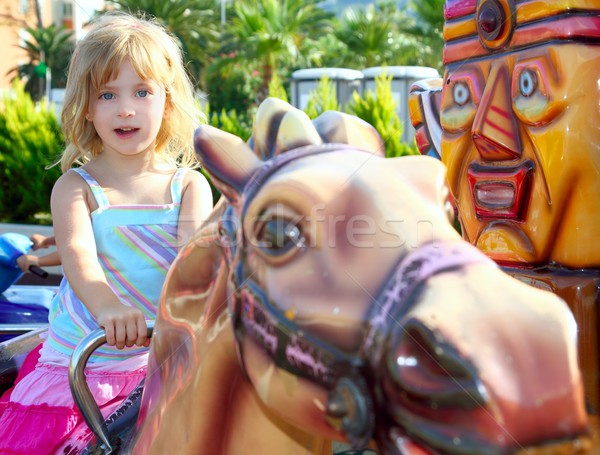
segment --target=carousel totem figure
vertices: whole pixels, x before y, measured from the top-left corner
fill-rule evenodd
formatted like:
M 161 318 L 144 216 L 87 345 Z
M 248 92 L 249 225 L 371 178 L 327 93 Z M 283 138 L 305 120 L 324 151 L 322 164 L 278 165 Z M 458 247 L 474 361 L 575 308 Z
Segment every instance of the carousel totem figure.
M 491 257 L 510 274 L 534 286 L 552 291 L 567 301 L 578 323 L 579 362 L 583 371 L 589 412 L 597 417 L 600 407 L 599 345 L 600 317 L 600 98 L 600 2 L 596 0 L 447 0 L 445 5 L 444 48 L 445 79 L 421 81 L 413 86 L 409 106 L 421 153 L 440 157 L 448 169 L 448 181 L 464 238 Z

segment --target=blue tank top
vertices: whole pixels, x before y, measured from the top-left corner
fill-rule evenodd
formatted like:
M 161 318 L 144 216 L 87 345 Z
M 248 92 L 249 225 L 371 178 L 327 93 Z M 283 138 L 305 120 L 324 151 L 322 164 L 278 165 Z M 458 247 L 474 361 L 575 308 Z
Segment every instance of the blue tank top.
M 187 169 L 177 169 L 171 183 L 171 203 L 164 205 L 110 205 L 104 191 L 91 175 L 81 168 L 70 170 L 78 173 L 89 185 L 99 207 L 90 215 L 96 244 L 98 260 L 104 271 L 109 285 L 123 304 L 138 308 L 144 313 L 146 319 L 154 320 L 161 290 L 168 270 L 177 255 L 177 232 L 182 193 L 182 182 Z M 50 327 L 47 343 L 49 347 L 69 357 L 79 341 L 86 335 L 100 326 L 71 288 L 67 280 L 63 278 L 57 294 L 51 304 L 49 317 Z M 133 347 L 120 350 L 105 345 L 94 352 L 89 361 L 98 362 L 124 359 L 147 352 L 147 348 Z

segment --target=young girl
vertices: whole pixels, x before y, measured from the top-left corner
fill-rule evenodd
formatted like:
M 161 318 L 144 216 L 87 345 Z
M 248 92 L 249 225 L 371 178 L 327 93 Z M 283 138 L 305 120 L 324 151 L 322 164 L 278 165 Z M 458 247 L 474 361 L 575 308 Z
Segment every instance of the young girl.
M 0 419 L 0 453 L 29 454 L 61 453 L 76 428 L 85 424 L 73 401 L 67 378 L 67 367 L 74 348 L 85 335 L 99 327 L 104 328 L 108 345 L 97 350 L 88 363 L 87 381 L 105 417 L 110 414 L 144 377 L 147 360 L 147 319 L 154 319 L 162 284 L 179 246 L 189 238 L 213 207 L 209 185 L 199 172 L 188 170 L 194 163 L 192 137 L 201 115 L 196 111 L 191 85 L 184 70 L 181 51 L 174 38 L 155 22 L 123 14 L 109 14 L 100 18 L 77 45 L 69 69 L 62 119 L 67 145 L 60 162 L 64 173 L 55 184 L 51 198 L 54 232 L 65 276 L 50 311 L 50 329 L 35 368 L 16 385 Z

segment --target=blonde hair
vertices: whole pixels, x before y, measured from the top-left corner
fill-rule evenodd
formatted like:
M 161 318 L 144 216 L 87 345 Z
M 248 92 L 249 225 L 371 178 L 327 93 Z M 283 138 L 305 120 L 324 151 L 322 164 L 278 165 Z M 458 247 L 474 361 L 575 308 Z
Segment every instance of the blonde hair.
M 84 38 L 78 42 L 70 62 L 62 115 L 62 126 L 67 145 L 60 159 L 61 168 L 64 173 L 75 164 L 81 165 L 102 153 L 102 142 L 92 123 L 86 119 L 92 95 L 96 94 L 102 86 L 117 76 L 121 65 L 126 58 L 140 77 L 145 80 L 151 79 L 162 87 L 166 94 L 165 113 L 156 140 L 155 151 L 160 158 L 179 166 L 190 167 L 197 164 L 193 147 L 193 131 L 204 118 L 195 101 L 192 86 L 184 67 L 181 49 L 176 39 L 154 20 L 123 13 L 111 12 L 98 18 Z

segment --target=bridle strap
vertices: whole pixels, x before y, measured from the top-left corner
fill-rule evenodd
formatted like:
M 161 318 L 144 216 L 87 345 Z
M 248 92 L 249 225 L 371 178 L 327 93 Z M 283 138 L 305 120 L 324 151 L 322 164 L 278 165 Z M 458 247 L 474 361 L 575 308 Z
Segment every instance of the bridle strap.
M 372 154 L 372 152 L 362 150 L 351 147 L 347 144 L 329 143 L 324 143 L 317 145 L 310 145 L 297 148 L 286 152 L 266 162 L 248 181 L 243 191 L 244 197 L 244 202 L 241 214 L 242 220 L 245 216 L 249 205 L 265 182 L 276 172 L 283 167 L 293 161 L 305 157 L 346 150 L 360 151 L 366 153 Z
M 390 332 L 390 326 L 398 324 L 401 317 L 410 310 L 416 302 L 411 297 L 419 286 L 435 275 L 463 268 L 473 264 L 487 264 L 497 267 L 496 263 L 471 244 L 460 240 L 449 242 L 433 242 L 425 244 L 405 256 L 394 269 L 391 276 L 386 281 L 386 285 L 375 299 L 367 318 L 369 322 L 369 328 L 361 349 L 361 357 L 373 359 L 379 358 L 381 343 L 375 342 L 377 337 Z

